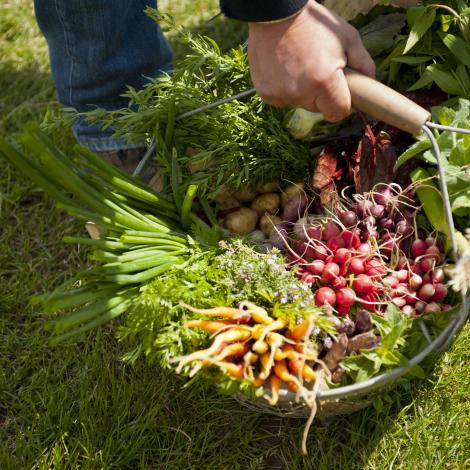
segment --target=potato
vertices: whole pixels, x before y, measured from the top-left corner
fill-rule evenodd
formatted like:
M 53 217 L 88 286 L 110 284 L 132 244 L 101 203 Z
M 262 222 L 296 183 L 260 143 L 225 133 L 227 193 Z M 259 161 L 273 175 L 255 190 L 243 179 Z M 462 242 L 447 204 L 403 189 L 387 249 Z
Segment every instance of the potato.
M 301 193 L 304 193 L 305 188 L 305 184 L 304 182 L 301 182 L 297 183 L 293 183 L 288 186 L 283 190 L 282 189 L 281 199 L 282 207 L 284 208 L 290 199 L 291 199 L 295 196 Z
M 274 228 L 275 225 L 280 224 L 282 223 L 282 219 L 280 217 L 273 215 L 269 214 L 265 214 L 261 217 L 259 226 L 261 230 L 265 235 L 269 237 Z
M 251 208 L 257 212 L 260 216 L 267 212 L 267 213 L 274 214 L 279 210 L 281 203 L 281 197 L 279 193 L 265 193 L 257 197 L 251 204 Z
M 280 187 L 278 182 L 270 182 L 272 183 L 259 184 L 256 186 L 256 190 L 260 193 L 268 193 L 275 192 L 279 191 Z
M 255 189 L 254 189 L 250 187 L 246 187 L 236 191 L 232 191 L 233 196 L 239 201 L 242 202 L 251 202 L 255 199 L 258 194 Z
M 227 190 L 223 190 L 217 194 L 214 199 L 217 204 L 217 210 L 222 211 L 240 207 L 239 201 L 233 197 L 231 193 Z
M 242 207 L 238 211 L 228 214 L 225 219 L 225 226 L 231 233 L 240 235 L 244 235 L 249 233 L 255 230 L 258 220 L 258 216 L 257 212 L 249 208 Z

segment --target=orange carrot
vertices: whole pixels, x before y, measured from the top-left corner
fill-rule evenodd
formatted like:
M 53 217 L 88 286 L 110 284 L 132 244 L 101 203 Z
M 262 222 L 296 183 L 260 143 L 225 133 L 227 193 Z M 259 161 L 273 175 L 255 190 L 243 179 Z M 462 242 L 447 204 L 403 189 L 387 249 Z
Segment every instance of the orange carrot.
M 274 374 L 270 377 L 271 392 L 271 396 L 268 400 L 269 404 L 273 406 L 277 404 L 279 397 L 279 392 L 281 385 L 282 382 L 280 378 Z
M 247 343 L 234 342 L 223 347 L 221 351 L 214 359 L 214 361 L 219 361 L 225 359 L 229 357 L 238 357 L 242 356 L 247 352 L 249 347 Z
M 193 320 L 186 322 L 185 326 L 189 328 L 193 328 L 200 329 L 209 333 L 215 333 L 230 325 L 236 325 L 232 321 L 226 320 Z
M 293 328 L 289 330 L 289 337 L 294 340 L 297 341 L 304 339 L 311 329 L 312 325 L 313 322 L 311 317 L 307 318 L 301 323 L 297 325 Z
M 192 312 L 208 316 L 220 317 L 226 319 L 237 321 L 247 322 L 251 317 L 248 313 L 236 308 L 226 307 L 218 307 L 207 309 L 201 309 L 195 308 L 182 302 L 179 304 Z
M 256 387 L 260 387 L 264 384 L 265 380 L 259 377 L 251 379 L 251 383 Z
M 298 381 L 296 377 L 291 374 L 288 370 L 285 359 L 280 361 L 276 361 L 274 365 L 274 371 L 276 375 L 284 381 L 287 382 L 293 382 L 297 383 Z
M 293 374 L 300 378 L 301 377 L 307 381 L 307 382 L 316 380 L 316 374 L 314 370 L 310 366 L 306 364 L 302 361 L 298 359 L 294 359 L 288 361 L 289 368 Z
M 263 324 L 268 325 L 274 322 L 274 319 L 269 316 L 266 310 L 248 301 L 240 302 L 240 310 L 250 314 L 255 322 Z
M 216 365 L 222 369 L 229 375 L 233 378 L 235 379 L 239 379 L 243 378 L 243 366 L 240 364 L 235 364 L 231 362 L 225 361 L 219 361 L 214 364 Z
M 211 355 L 216 353 L 224 343 L 229 343 L 248 340 L 251 336 L 251 332 L 248 327 L 238 326 L 225 332 L 218 334 L 209 348 L 204 350 L 196 351 L 186 356 L 179 358 L 180 362 L 176 370 L 177 373 L 180 373 L 183 367 L 190 362 L 197 360 L 204 360 L 209 359 Z

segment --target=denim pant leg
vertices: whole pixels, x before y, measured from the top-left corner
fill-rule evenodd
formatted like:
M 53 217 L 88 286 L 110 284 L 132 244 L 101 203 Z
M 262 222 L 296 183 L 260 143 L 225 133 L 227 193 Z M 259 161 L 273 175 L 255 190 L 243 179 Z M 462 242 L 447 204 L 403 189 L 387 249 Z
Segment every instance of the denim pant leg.
M 172 54 L 170 47 L 157 24 L 145 15 L 144 10 L 147 6 L 156 7 L 156 0 L 35 0 L 35 10 L 38 23 L 48 43 L 52 73 L 56 86 L 59 102 L 83 112 L 98 106 L 111 111 L 127 106 L 128 102 L 121 95 L 126 89 L 128 85 L 137 88 L 142 87 L 149 78 L 171 69 Z M 102 130 L 100 126 L 87 124 L 81 118 L 74 129 L 78 142 L 95 151 L 122 149 L 136 147 L 120 139 L 112 138 L 112 130 Z

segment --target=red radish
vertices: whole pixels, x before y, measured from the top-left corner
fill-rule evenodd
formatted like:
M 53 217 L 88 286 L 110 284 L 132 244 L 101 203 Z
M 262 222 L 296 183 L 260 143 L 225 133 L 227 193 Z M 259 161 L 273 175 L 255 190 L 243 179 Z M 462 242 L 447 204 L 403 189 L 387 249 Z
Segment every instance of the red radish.
M 410 316 L 415 314 L 415 309 L 410 305 L 406 305 L 401 308 L 403 309 L 401 309 L 404 314 Z
M 346 248 L 340 248 L 334 253 L 335 260 L 337 263 L 342 264 L 346 262 L 351 256 L 350 250 Z
M 333 289 L 332 289 L 328 287 L 321 287 L 316 291 L 315 296 L 315 301 L 317 306 L 322 306 L 327 304 L 331 306 L 333 306 L 336 302 L 336 295 Z
M 372 249 L 371 245 L 368 243 L 361 243 L 357 249 L 356 251 L 360 254 L 367 255 L 368 255 L 371 253 Z
M 426 307 L 425 306 L 424 313 L 428 314 L 429 313 L 437 313 L 441 312 L 441 308 L 440 305 L 434 302 L 433 303 L 429 303 Z
M 406 295 L 405 298 L 407 304 L 411 305 L 415 305 L 417 301 L 417 298 L 413 295 Z
M 312 274 L 308 273 L 304 273 L 301 278 L 303 282 L 304 282 L 309 285 L 313 285 L 316 281 L 316 276 Z
M 422 272 L 426 273 L 430 271 L 434 268 L 435 264 L 435 259 L 431 258 L 425 257 L 419 262 L 420 270 L 421 268 Z
M 329 239 L 327 243 L 327 247 L 332 251 L 334 252 L 341 248 L 342 248 L 346 245 L 341 237 L 335 237 L 330 239 Z
M 422 274 L 422 272 L 419 266 L 420 265 L 413 264 L 410 266 L 410 270 L 414 273 L 420 275 Z
M 325 263 L 330 263 L 335 261 L 335 258 L 333 254 L 331 254 L 325 259 Z
M 388 217 L 380 220 L 379 225 L 382 229 L 391 231 L 393 230 L 395 226 L 394 221 L 392 218 Z
M 306 269 L 312 274 L 317 275 L 322 275 L 325 265 L 324 261 L 317 259 L 306 265 Z
M 397 287 L 399 284 L 399 282 L 397 278 L 392 276 L 386 276 L 382 281 L 384 285 L 393 289 L 397 288 Z
M 435 287 L 431 284 L 425 284 L 419 289 L 418 294 L 419 299 L 425 301 L 429 299 L 434 295 L 435 291 Z
M 309 226 L 306 230 L 307 237 L 311 240 L 321 240 L 322 233 L 322 229 L 321 225 L 311 225 L 313 226 Z
M 371 207 L 370 212 L 373 217 L 379 219 L 383 217 L 385 213 L 385 207 L 379 204 L 378 204 Z
M 375 294 L 373 292 L 362 295 L 360 299 L 356 299 L 360 302 L 363 302 L 363 306 L 366 308 L 371 309 L 375 308 L 375 305 L 371 305 L 371 304 L 375 304 L 377 302 L 377 298 Z
M 404 269 L 407 267 L 408 263 L 408 261 L 406 257 L 405 256 L 401 256 L 398 260 L 397 263 L 397 267 L 399 270 Z
M 345 227 L 350 228 L 356 225 L 358 221 L 356 213 L 353 211 L 346 211 L 341 213 L 339 217 L 340 217 L 341 222 L 343 223 Z
M 423 279 L 418 274 L 414 274 L 410 277 L 409 282 L 409 286 L 412 291 L 415 291 L 419 289 L 423 283 Z
M 379 191 L 375 193 L 374 192 L 373 198 L 376 203 L 386 207 L 390 204 L 393 199 L 394 195 L 391 189 L 387 187 L 385 187 Z
M 412 243 L 411 248 L 411 254 L 413 258 L 417 258 L 424 255 L 426 253 L 427 245 L 423 240 L 416 240 Z
M 401 308 L 405 306 L 406 305 L 406 301 L 405 298 L 401 297 L 395 297 L 392 299 L 392 303 L 398 307 Z
M 322 245 L 319 244 L 314 247 L 314 254 L 316 259 L 325 260 L 328 256 L 329 253 L 327 248 L 323 245 Z
M 421 276 L 422 278 L 423 284 L 427 284 L 432 283 L 432 280 L 430 274 L 426 273 Z
M 339 305 L 335 308 L 337 308 L 338 315 L 343 316 L 345 316 L 349 314 L 350 310 L 350 306 L 348 305 Z
M 405 220 L 400 220 L 396 225 L 396 232 L 402 236 L 405 237 L 409 236 L 413 231 L 413 229 L 409 222 Z
M 384 275 L 386 271 L 386 269 L 383 263 L 377 258 L 371 258 L 365 262 L 365 273 L 370 276 L 373 277 L 379 277 Z
M 426 307 L 426 303 L 422 301 L 418 300 L 415 305 L 415 309 L 417 313 L 423 313 Z
M 364 216 L 368 215 L 373 205 L 372 201 L 365 199 L 363 199 L 356 202 L 356 212 L 361 215 Z
M 438 247 L 434 245 L 431 246 L 429 246 L 426 251 L 426 257 L 430 257 L 435 259 L 437 263 L 441 258 L 441 253 Z
M 365 272 L 365 264 L 363 260 L 359 258 L 355 257 L 352 257 L 350 261 L 350 270 L 355 274 L 361 274 Z
M 349 268 L 349 261 L 346 262 L 340 265 L 340 269 L 339 274 L 341 276 L 345 276 L 348 274 Z
M 445 278 L 445 276 L 444 272 L 442 268 L 437 268 L 432 274 L 431 276 L 433 284 L 434 283 L 443 283 Z
M 337 237 L 341 234 L 341 230 L 339 228 L 334 222 L 330 221 L 329 221 L 323 230 L 323 236 L 325 240 L 329 240 L 332 238 Z
M 341 289 L 336 292 L 336 297 L 338 306 L 348 306 L 352 305 L 355 301 L 356 299 L 356 295 L 353 289 L 346 287 Z
M 354 290 L 358 292 L 363 294 L 367 294 L 373 292 L 374 288 L 374 285 L 372 281 L 368 275 L 364 274 L 360 274 L 354 279 L 353 284 L 353 286 Z
M 398 270 L 396 276 L 399 281 L 400 282 L 404 283 L 408 281 L 409 275 L 409 271 L 405 269 Z
M 349 230 L 346 230 L 341 233 L 341 236 L 345 244 L 345 247 L 356 249 L 358 248 L 361 243 L 359 236 L 355 233 Z
M 347 286 L 347 283 L 345 278 L 341 276 L 339 276 L 337 277 L 331 281 L 331 286 L 335 289 L 341 289 Z
M 433 296 L 429 299 L 435 302 L 439 302 L 443 300 L 447 295 L 447 287 L 441 283 L 437 283 L 435 286 L 435 292 Z
M 330 263 L 326 263 L 324 269 L 323 273 L 323 277 L 328 280 L 332 280 L 336 278 L 338 275 L 340 270 L 338 264 L 337 264 L 333 262 L 328 262 Z
M 428 247 L 432 246 L 436 244 L 436 240 L 432 237 L 427 237 L 425 240 L 425 242 Z
M 396 237 L 396 236 L 389 232 L 386 232 L 381 238 L 381 252 L 389 257 L 392 252 L 393 249 L 396 248 L 398 241 Z

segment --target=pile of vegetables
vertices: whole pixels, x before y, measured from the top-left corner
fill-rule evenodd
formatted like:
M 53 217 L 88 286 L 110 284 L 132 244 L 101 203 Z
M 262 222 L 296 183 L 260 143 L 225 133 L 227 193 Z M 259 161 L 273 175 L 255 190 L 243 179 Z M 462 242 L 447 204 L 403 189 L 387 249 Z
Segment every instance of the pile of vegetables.
M 86 115 L 91 121 L 113 127 L 117 134 L 137 143 L 157 143 L 155 157 L 159 164 L 160 191 L 149 188 L 78 145 L 70 152 L 61 151 L 38 126 L 27 124 L 19 149 L 0 139 L 0 153 L 56 200 L 58 207 L 87 222 L 92 221 L 100 227 L 100 238 L 66 237 L 66 242 L 90 245 L 91 266 L 52 292 L 36 298 L 50 318 L 54 342 L 68 339 L 122 315 L 116 334 L 129 345 L 128 361 L 143 353 L 153 362 L 196 380 L 209 380 L 226 393 L 263 397 L 270 406 L 280 405 L 286 389 L 310 405 L 314 417 L 318 390 L 357 383 L 403 364 L 424 345 L 418 322 L 439 331 L 459 305 L 460 297 L 448 287 L 451 274 L 457 271 L 448 258 L 448 234 L 430 144 L 360 115 L 332 126 L 299 109 L 288 115 L 263 104 L 259 97 L 237 100 L 202 114 L 179 118 L 185 112 L 251 87 L 245 53 L 241 48 L 222 54 L 215 42 L 180 31 L 193 53 L 179 64 L 175 73 L 154 81 L 141 90 L 129 90 L 130 107 L 119 111 L 96 110 Z M 446 159 L 446 169 L 463 259 L 470 258 L 468 243 L 463 234 L 470 214 L 470 140 L 464 136 L 436 135 Z M 424 5 L 429 25 L 424 31 L 415 10 L 408 13 L 409 37 L 405 40 L 405 16 L 395 12 L 387 37 L 377 35 L 389 14 L 373 14 L 361 30 L 378 57 L 394 47 L 394 41 L 406 41 L 407 52 L 435 41 L 424 38 L 437 32 L 434 22 L 437 6 Z M 470 104 L 463 99 L 434 108 L 434 114 L 441 123 L 470 127 Z M 298 118 L 311 119 L 295 136 L 307 141 L 294 140 L 286 129 Z M 439 93 L 436 102 L 425 93 L 414 97 L 433 106 L 448 98 Z M 449 28 L 464 28 L 463 20 L 449 22 Z M 393 83 L 392 65 L 383 67 Z M 466 282 L 453 282 L 465 293 Z M 388 63 L 413 64 L 390 59 Z

